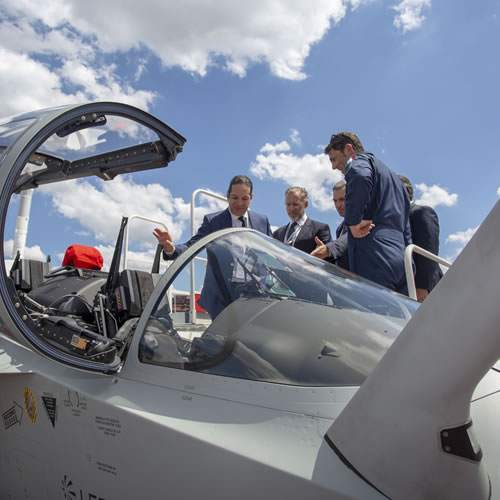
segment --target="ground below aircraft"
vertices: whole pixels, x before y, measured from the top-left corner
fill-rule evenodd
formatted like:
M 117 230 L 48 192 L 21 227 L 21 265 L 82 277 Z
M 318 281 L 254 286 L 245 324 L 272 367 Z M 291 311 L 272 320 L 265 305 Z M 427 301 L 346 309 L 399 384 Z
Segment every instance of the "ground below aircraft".
M 497 286 L 500 256 L 497 248 L 500 207 L 498 203 L 430 296 L 422 305 L 246 228 L 232 228 L 209 235 L 185 251 L 161 274 L 157 258 L 149 271 L 121 265 L 128 219 L 121 220 L 113 258 L 107 271 L 69 265 L 49 270 L 47 263 L 18 256 L 0 278 L 0 499 L 124 499 L 147 498 L 426 499 L 500 499 L 499 395 L 500 391 Z M 168 166 L 182 150 L 185 139 L 163 122 L 136 108 L 118 103 L 89 103 L 29 113 L 0 121 L 0 210 L 3 235 L 22 194 L 39 186 L 86 177 L 112 181 L 117 175 Z M 178 299 L 171 291 L 186 289 L 188 269 L 196 275 L 195 285 L 208 307 L 189 310 L 192 301 Z M 228 286 L 238 277 L 238 288 Z

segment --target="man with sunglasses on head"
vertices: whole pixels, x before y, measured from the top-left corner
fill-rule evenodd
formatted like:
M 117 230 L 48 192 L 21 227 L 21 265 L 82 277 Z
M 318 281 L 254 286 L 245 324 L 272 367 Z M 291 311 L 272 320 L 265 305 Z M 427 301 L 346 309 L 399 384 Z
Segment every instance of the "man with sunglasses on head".
M 333 169 L 338 169 L 344 174 L 346 183 L 345 214 L 345 223 L 348 228 L 348 250 L 350 271 L 400 293 L 408 294 L 404 266 L 404 254 L 406 246 L 411 243 L 411 236 L 409 220 L 410 202 L 409 197 L 398 175 L 371 153 L 366 152 L 358 136 L 351 132 L 340 132 L 333 135 L 324 151 L 329 157 Z

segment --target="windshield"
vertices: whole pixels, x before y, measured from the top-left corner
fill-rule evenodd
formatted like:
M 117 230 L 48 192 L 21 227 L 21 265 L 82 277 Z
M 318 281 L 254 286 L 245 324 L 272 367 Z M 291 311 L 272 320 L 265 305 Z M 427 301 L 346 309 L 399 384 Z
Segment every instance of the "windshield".
M 140 357 L 143 362 L 228 376 L 297 385 L 359 385 L 371 371 L 416 309 L 417 303 L 325 262 L 256 232 L 243 230 L 226 234 L 207 244 L 204 250 L 197 255 L 205 264 L 197 266 L 196 285 L 200 291 L 195 295 L 196 319 L 190 312 L 190 296 L 181 290 L 187 285 L 182 270 L 167 283 L 149 319 L 141 342 Z

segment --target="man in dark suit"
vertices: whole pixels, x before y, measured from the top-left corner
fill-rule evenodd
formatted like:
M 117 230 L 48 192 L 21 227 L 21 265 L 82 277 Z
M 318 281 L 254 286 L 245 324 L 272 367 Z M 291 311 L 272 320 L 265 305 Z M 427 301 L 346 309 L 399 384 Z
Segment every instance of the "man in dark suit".
M 315 237 L 324 243 L 331 242 L 331 237 L 330 228 L 327 224 L 313 220 L 307 217 L 305 211 L 308 205 L 308 197 L 307 190 L 302 187 L 291 187 L 286 190 L 285 195 L 285 206 L 291 222 L 275 230 L 272 237 L 310 254 L 316 247 Z
M 410 224 L 413 244 L 418 246 L 436 255 L 439 253 L 439 220 L 436 212 L 432 207 L 423 205 L 418 205 L 413 202 L 413 188 L 411 183 L 407 177 L 399 175 L 409 195 L 411 203 L 410 208 Z M 443 275 L 439 264 L 414 252 L 413 257 L 416 269 L 415 278 L 415 283 L 417 296 L 417 300 L 422 303 Z
M 409 216 L 410 203 L 408 195 L 398 176 L 371 153 L 366 152 L 358 136 L 351 132 L 341 132 L 333 135 L 325 151 L 332 164 L 332 168 L 340 170 L 346 177 L 345 222 L 348 227 L 348 249 L 350 270 L 383 286 L 402 293 L 408 293 L 404 267 L 404 254 L 406 246 L 411 243 Z
M 165 260 L 172 260 L 185 250 L 203 237 L 218 230 L 233 227 L 250 227 L 267 235 L 272 236 L 270 225 L 267 216 L 248 210 L 253 197 L 253 183 L 247 176 L 237 175 L 231 181 L 227 192 L 228 208 L 222 211 L 205 215 L 202 224 L 195 235 L 184 244 L 175 245 L 169 232 L 155 227 L 153 234 L 163 248 L 163 256 Z M 228 284 L 233 283 L 231 277 L 223 276 L 220 271 L 226 272 L 233 263 L 228 256 L 224 256 L 224 265 L 218 262 L 218 257 L 207 251 L 207 268 L 202 293 L 198 302 L 200 306 L 207 310 L 213 319 L 217 316 L 222 309 L 228 305 L 229 299 L 235 300 L 234 290 L 227 290 Z
M 317 248 L 310 254 L 319 258 L 324 259 L 344 269 L 349 270 L 348 249 L 348 241 L 347 226 L 343 220 L 336 229 L 336 239 L 330 242 L 325 244 L 316 238 Z M 346 182 L 342 179 L 333 186 L 333 200 L 336 210 L 343 219 L 345 214 L 345 190 Z
M 237 175 L 231 180 L 227 194 L 228 206 L 225 210 L 205 215 L 202 223 L 196 234 L 183 244 L 175 245 L 169 232 L 156 227 L 153 233 L 163 248 L 163 255 L 165 260 L 171 260 L 177 257 L 181 253 L 201 238 L 218 230 L 233 227 L 249 227 L 268 235 L 272 236 L 270 225 L 268 219 L 265 215 L 259 214 L 248 210 L 253 197 L 253 185 L 251 180 L 247 176 Z

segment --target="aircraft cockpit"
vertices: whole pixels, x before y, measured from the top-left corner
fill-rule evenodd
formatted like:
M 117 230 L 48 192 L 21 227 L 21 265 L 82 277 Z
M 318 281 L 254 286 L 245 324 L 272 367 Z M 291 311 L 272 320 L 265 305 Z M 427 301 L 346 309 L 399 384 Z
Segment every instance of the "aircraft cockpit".
M 52 268 L 52 263 L 16 253 L 23 227 L 17 227 L 12 250 L 4 239 L 4 262 L 10 249 L 13 255 L 0 279 L 0 290 L 9 309 L 3 331 L 23 344 L 60 361 L 89 370 L 113 373 L 122 369 L 130 356 L 145 366 L 151 365 L 235 378 L 304 386 L 361 385 L 416 309 L 419 304 L 250 229 L 232 228 L 207 236 L 180 255 L 169 267 L 161 269 L 159 248 L 149 268 L 128 267 L 123 254 L 128 238 L 128 217 L 123 217 L 114 246 L 107 252 L 107 265 L 102 269 L 83 269 L 73 265 Z M 58 201 L 65 189 L 87 189 L 90 194 L 92 184 L 111 181 L 121 174 L 130 174 L 167 166 L 181 150 L 185 139 L 165 124 L 138 109 L 108 102 L 46 110 L 8 119 L 0 124 L 3 231 L 11 229 L 18 208 L 18 221 L 29 212 L 23 212 L 23 204 L 33 192 L 51 192 Z M 41 216 L 51 215 L 35 213 L 31 223 L 35 231 L 61 231 L 57 224 L 40 225 Z M 104 213 L 96 231 L 107 231 L 111 219 Z M 83 214 L 92 212 L 92 203 L 81 208 Z M 142 238 L 152 237 L 149 227 Z
M 221 231 L 199 242 L 180 256 L 159 284 L 152 299 L 154 303 L 140 332 L 139 359 L 144 363 L 231 377 L 293 385 L 316 386 L 359 385 L 370 372 L 416 309 L 415 302 L 365 281 L 354 275 L 249 229 L 234 228 Z M 192 314 L 186 304 L 190 296 L 173 294 L 171 290 L 181 290 L 186 287 L 184 272 L 196 260 L 202 261 L 195 275 L 201 292 L 196 296 L 196 321 L 191 321 Z

